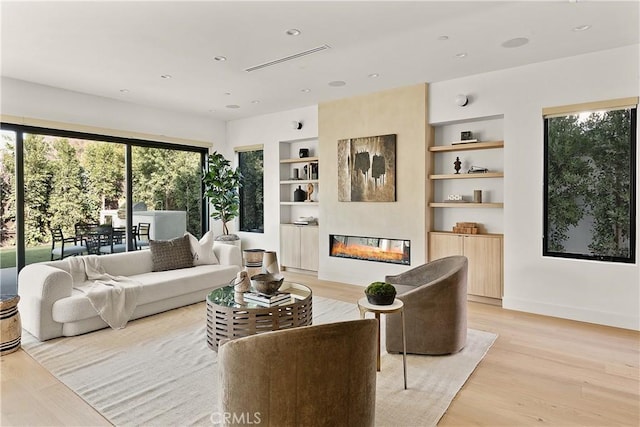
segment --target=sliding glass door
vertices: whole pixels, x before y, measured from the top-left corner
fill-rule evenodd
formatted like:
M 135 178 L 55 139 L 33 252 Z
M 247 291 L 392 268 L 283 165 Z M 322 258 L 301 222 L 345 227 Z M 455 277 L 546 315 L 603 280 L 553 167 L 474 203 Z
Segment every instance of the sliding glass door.
M 72 246 L 88 246 L 78 228 L 79 224 L 94 224 L 113 229 L 120 228 L 132 238 L 139 224 L 152 224 L 150 238 L 167 239 L 183 235 L 186 230 L 199 237 L 206 225 L 202 194 L 201 174 L 206 154 L 206 149 L 96 135 L 2 124 L 2 141 L 0 146 L 1 232 L 0 249 L 2 276 L 0 291 L 4 294 L 16 293 L 17 273 L 24 265 L 78 254 L 68 250 Z M 65 242 L 65 252 L 61 254 L 61 246 L 56 242 L 61 236 L 67 239 L 77 237 L 75 242 Z M 123 249 L 134 250 L 142 247 L 127 238 Z M 132 201 L 132 206 L 128 207 L 128 195 Z M 101 253 L 110 252 L 103 247 Z

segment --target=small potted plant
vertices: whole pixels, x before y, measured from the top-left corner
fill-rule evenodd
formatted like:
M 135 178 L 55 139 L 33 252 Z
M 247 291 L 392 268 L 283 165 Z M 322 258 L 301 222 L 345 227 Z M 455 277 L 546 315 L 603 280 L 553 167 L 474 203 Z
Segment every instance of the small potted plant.
M 372 282 L 365 290 L 365 294 L 369 303 L 377 305 L 391 305 L 395 298 L 396 294 L 396 290 L 394 286 L 388 283 L 382 282 Z

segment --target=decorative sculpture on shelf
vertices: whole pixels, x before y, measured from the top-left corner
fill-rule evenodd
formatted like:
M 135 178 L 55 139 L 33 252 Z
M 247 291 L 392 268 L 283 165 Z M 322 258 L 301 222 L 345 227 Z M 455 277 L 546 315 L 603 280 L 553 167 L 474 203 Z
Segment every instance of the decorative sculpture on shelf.
M 454 167 L 456 171 L 456 175 L 457 174 L 461 173 L 459 172 L 461 168 L 461 162 L 459 158 L 460 157 L 456 157 L 456 161 L 454 163 Z
M 307 187 L 307 199 L 304 201 L 308 202 L 312 202 L 311 195 L 314 191 L 314 187 L 312 183 L 309 183 Z

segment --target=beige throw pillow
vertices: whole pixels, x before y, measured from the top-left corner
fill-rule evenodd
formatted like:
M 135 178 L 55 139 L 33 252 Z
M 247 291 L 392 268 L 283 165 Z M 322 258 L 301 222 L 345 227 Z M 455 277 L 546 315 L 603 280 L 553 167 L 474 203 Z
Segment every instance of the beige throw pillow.
M 166 241 L 150 240 L 150 248 L 152 259 L 153 267 L 152 271 L 163 271 L 194 267 L 190 244 L 188 236 L 181 237 Z
M 190 242 L 192 255 L 193 259 L 193 263 L 195 266 L 200 265 L 205 265 L 220 264 L 213 250 L 214 240 L 214 236 L 212 231 L 207 231 L 199 241 L 195 236 L 187 232 L 184 236 L 188 236 Z

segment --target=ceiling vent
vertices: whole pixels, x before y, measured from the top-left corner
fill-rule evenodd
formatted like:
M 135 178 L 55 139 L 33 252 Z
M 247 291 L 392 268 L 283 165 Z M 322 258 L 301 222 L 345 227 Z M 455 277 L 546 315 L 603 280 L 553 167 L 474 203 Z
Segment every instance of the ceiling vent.
M 245 69 L 246 72 L 251 72 L 278 64 L 295 59 L 308 55 L 330 49 L 330 45 L 324 45 L 300 52 L 281 58 L 277 59 Z

